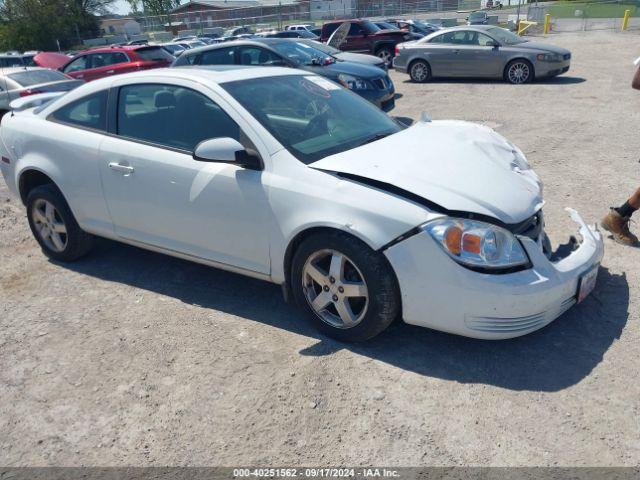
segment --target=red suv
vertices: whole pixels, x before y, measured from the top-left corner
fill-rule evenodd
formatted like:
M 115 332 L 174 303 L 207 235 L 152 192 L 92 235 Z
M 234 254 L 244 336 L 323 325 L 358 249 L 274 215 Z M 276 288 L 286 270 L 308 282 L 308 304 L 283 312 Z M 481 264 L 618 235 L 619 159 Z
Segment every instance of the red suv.
M 379 56 L 389 67 L 395 52 L 395 46 L 400 43 L 410 40 L 411 36 L 406 32 L 399 30 L 385 30 L 380 28 L 369 20 L 353 19 L 328 22 L 322 26 L 321 35 L 321 41 L 326 43 L 334 32 L 344 23 L 349 23 L 349 30 L 343 42 L 339 45 L 332 45 L 341 50 L 365 53 L 369 53 Z
M 71 58 L 63 54 L 52 52 L 44 52 L 34 56 L 34 62 L 41 67 L 57 69 L 74 78 L 90 81 L 113 75 L 135 71 L 169 66 L 175 58 L 159 46 L 133 45 L 131 46 L 118 46 L 98 48 L 80 52 Z

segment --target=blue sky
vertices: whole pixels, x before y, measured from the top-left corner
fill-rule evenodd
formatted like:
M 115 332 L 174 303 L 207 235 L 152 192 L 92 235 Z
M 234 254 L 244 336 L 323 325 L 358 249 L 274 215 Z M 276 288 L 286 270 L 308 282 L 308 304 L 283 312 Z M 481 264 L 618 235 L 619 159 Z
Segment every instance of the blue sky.
M 118 14 L 126 14 L 130 12 L 130 7 L 129 3 L 125 0 L 116 0 L 118 1 L 114 2 L 111 8 L 112 12 Z

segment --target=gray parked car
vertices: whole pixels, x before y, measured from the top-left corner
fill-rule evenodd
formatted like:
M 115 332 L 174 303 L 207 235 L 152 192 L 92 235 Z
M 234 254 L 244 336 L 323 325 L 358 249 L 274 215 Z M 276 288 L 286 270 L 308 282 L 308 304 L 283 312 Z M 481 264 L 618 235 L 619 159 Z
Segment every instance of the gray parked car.
M 446 28 L 415 42 L 408 42 L 397 45 L 393 66 L 399 71 L 409 74 L 414 82 L 424 82 L 434 77 L 502 78 L 511 84 L 520 84 L 532 81 L 536 78 L 552 77 L 567 72 L 570 67 L 571 54 L 569 50 L 553 45 L 527 40 L 500 27 L 484 25 Z
M 4 68 L 0 75 L 0 119 L 9 109 L 9 105 L 12 100 L 22 97 L 35 94 L 62 91 L 69 91 L 84 83 L 84 81 L 72 78 L 59 71 L 36 67 L 22 67 L 18 68 Z

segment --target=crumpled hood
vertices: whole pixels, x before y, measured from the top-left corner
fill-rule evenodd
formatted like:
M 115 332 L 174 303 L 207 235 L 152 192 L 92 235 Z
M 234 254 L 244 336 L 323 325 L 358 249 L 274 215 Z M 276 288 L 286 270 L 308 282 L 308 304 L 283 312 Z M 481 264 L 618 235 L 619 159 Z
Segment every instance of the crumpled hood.
M 351 150 L 327 157 L 311 164 L 312 168 L 354 175 L 386 183 L 417 195 L 450 211 L 472 212 L 493 217 L 507 224 L 519 223 L 531 216 L 542 206 L 542 189 L 539 179 L 531 169 L 526 169 L 526 161 L 520 150 L 490 128 L 480 125 L 459 121 L 435 121 L 431 122 L 419 122 L 396 134 Z

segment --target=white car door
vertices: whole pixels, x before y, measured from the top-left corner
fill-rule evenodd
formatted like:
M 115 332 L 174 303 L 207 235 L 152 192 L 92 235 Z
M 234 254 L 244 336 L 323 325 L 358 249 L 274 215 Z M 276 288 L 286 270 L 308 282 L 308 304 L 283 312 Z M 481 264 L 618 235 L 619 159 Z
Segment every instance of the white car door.
M 245 169 L 232 164 L 197 161 L 192 158 L 193 149 L 202 140 L 218 137 L 233 137 L 245 146 L 250 142 L 239 126 L 217 103 L 197 89 L 163 83 L 125 85 L 119 88 L 115 113 L 114 135 L 106 139 L 101 146 L 100 159 L 104 193 L 117 235 L 124 239 L 239 268 L 250 273 L 268 274 L 270 270 L 267 220 L 269 209 L 262 171 Z

